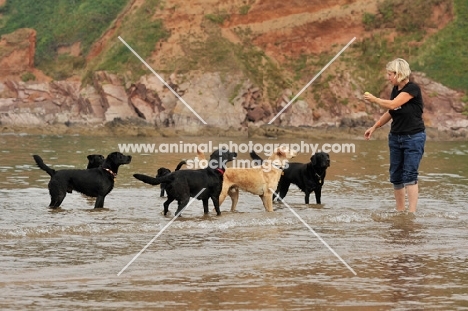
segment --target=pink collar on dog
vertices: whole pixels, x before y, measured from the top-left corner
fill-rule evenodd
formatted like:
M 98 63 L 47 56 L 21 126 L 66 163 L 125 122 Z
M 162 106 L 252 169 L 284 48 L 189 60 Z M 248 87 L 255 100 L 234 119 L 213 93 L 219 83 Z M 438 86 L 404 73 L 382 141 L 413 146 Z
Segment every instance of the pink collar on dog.
M 104 168 L 104 170 L 110 173 L 114 178 L 114 180 L 117 176 L 118 175 L 111 170 L 107 168 Z

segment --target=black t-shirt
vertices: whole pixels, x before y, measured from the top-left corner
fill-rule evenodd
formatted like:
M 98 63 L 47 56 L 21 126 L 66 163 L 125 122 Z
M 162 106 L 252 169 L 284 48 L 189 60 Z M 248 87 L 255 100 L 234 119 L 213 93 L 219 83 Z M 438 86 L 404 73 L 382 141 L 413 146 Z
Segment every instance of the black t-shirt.
M 424 105 L 420 88 L 418 85 L 412 82 L 409 82 L 399 91 L 396 85 L 392 90 L 391 95 L 392 100 L 402 92 L 405 92 L 414 97 L 401 106 L 393 110 L 389 110 L 392 120 L 390 132 L 393 134 L 402 135 L 410 135 L 425 131 L 425 126 L 422 118 L 423 108 Z

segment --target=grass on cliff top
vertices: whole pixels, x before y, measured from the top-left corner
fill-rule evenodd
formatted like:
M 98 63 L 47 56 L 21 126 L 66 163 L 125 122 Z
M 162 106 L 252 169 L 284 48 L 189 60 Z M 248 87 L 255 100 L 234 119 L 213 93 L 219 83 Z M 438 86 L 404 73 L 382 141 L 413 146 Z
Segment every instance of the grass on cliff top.
M 91 74 L 97 70 L 103 70 L 119 74 L 124 76 L 128 79 L 135 81 L 141 76 L 149 73 L 148 68 L 118 39 L 118 35 L 142 58 L 151 64 L 151 59 L 148 59 L 157 47 L 158 42 L 165 40 L 170 36 L 170 32 L 165 28 L 162 21 L 152 17 L 159 11 L 164 9 L 162 0 L 146 0 L 141 6 L 136 8 L 122 19 L 118 31 L 110 38 L 108 38 L 107 50 L 105 50 L 87 66 L 87 73 L 83 80 L 84 83 L 90 83 Z M 159 67 L 156 71 L 160 71 Z
M 36 46 L 35 65 L 46 73 L 57 79 L 64 78 L 72 73 L 64 71 L 64 67 L 70 67 L 83 66 L 85 62 L 81 57 L 59 57 L 57 50 L 63 46 L 69 46 L 76 42 L 81 42 L 81 49 L 84 55 L 88 52 L 91 46 L 111 24 L 124 7 L 128 4 L 129 0 L 102 0 L 98 1 L 90 0 L 8 0 L 0 9 L 0 14 L 4 15 L 0 21 L 0 35 L 7 34 L 21 28 L 31 28 L 36 30 L 37 34 Z
M 414 67 L 415 70 L 424 72 L 432 79 L 452 88 L 468 93 L 468 1 L 464 0 L 454 0 L 454 5 L 455 19 L 447 26 L 428 40 L 420 49 L 421 53 L 415 58 Z
M 407 59 L 413 71 L 424 72 L 430 78 L 441 83 L 450 88 L 468 92 L 468 43 L 468 2 L 464 0 L 416 0 L 412 1 L 394 0 L 384 0 L 378 4 L 379 14 L 373 15 L 368 13 L 364 14 L 363 22 L 367 29 L 373 31 L 372 36 L 352 46 L 355 52 L 359 75 L 365 79 L 365 89 L 374 92 L 380 91 L 385 83 L 383 76 L 386 63 L 394 58 L 401 57 Z M 429 27 L 433 28 L 437 26 L 431 24 L 430 18 L 436 6 L 440 9 L 448 11 L 453 10 L 455 18 L 444 29 L 429 37 L 426 30 Z M 388 36 L 389 31 L 396 31 L 397 35 L 393 42 L 389 42 Z

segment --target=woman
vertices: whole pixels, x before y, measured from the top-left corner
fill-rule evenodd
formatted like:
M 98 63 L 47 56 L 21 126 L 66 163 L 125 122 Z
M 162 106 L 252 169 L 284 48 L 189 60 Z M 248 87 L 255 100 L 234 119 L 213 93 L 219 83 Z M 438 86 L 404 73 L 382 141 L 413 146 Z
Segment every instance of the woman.
M 375 103 L 384 108 L 388 109 L 372 127 L 366 130 L 364 135 L 366 139 L 369 139 L 374 131 L 388 122 L 392 120 L 389 136 L 390 162 L 390 181 L 393 185 L 397 211 L 405 211 L 405 191 L 408 197 L 409 212 L 414 213 L 416 210 L 419 190 L 418 187 L 418 173 L 419 165 L 423 155 L 426 136 L 424 123 L 422 118 L 423 108 L 423 101 L 421 91 L 418 85 L 408 80 L 411 72 L 409 65 L 405 60 L 398 58 L 387 64 L 386 68 L 388 81 L 393 85 L 390 100 L 382 99 L 375 96 L 367 92 L 364 94 L 364 98 L 369 101 Z

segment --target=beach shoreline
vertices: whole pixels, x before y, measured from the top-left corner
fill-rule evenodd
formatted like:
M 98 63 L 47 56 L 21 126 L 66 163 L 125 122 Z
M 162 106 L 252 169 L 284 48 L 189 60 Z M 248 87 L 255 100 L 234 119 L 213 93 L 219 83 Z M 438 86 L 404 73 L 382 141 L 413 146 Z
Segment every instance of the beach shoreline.
M 352 140 L 364 140 L 364 135 L 365 127 L 342 127 L 338 126 L 318 127 L 287 127 L 271 125 L 254 126 L 225 129 L 211 126 L 183 127 L 172 127 L 158 128 L 150 125 L 121 122 L 95 125 L 88 125 L 74 124 L 70 125 L 62 124 L 56 124 L 44 126 L 34 126 L 2 125 L 0 132 L 3 135 L 49 135 L 102 137 L 111 136 L 134 137 L 176 137 L 180 136 L 191 137 L 217 137 L 276 138 L 297 138 L 327 140 L 325 139 L 341 140 L 345 139 Z M 467 136 L 465 132 L 453 131 L 442 131 L 435 128 L 426 128 L 428 140 L 437 141 L 449 141 L 466 140 Z M 372 139 L 379 140 L 386 140 L 389 132 L 389 126 L 386 126 L 373 133 Z

